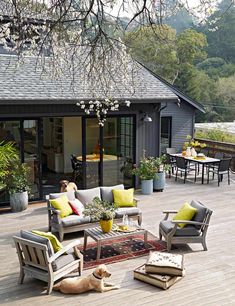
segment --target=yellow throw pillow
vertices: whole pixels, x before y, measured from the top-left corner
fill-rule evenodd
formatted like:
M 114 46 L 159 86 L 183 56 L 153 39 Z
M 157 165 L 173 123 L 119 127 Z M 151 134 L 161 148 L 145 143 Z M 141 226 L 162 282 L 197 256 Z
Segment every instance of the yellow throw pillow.
M 176 215 L 174 216 L 173 220 L 184 220 L 188 221 L 192 220 L 192 219 L 197 211 L 197 209 L 189 205 L 190 204 L 186 202 L 180 209 Z M 180 223 L 177 225 L 182 228 L 186 226 L 186 224 L 184 223 Z
M 113 191 L 114 203 L 119 207 L 130 207 L 135 206 L 134 199 L 134 188 L 132 188 L 127 190 L 123 190 L 113 189 Z
M 36 234 L 36 235 L 44 237 L 50 240 L 51 243 L 55 253 L 62 249 L 63 247 L 62 245 L 57 238 L 57 237 L 50 232 L 45 232 L 34 230 L 32 230 L 32 233 Z
M 62 195 L 62 196 L 55 199 L 51 199 L 50 202 L 52 206 L 56 209 L 60 211 L 60 217 L 62 218 L 67 216 L 73 213 L 73 211 L 70 205 L 69 204 L 69 200 L 67 196 L 66 195 Z

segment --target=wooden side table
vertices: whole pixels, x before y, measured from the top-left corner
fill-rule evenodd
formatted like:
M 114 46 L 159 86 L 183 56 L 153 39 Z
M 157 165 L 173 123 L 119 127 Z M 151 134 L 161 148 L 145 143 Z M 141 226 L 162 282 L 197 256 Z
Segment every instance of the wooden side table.
M 105 241 L 126 237 L 131 236 L 138 234 L 143 234 L 144 236 L 144 245 L 146 249 L 147 247 L 147 243 L 148 231 L 145 229 L 138 227 L 137 227 L 136 231 L 128 232 L 110 231 L 112 232 L 107 233 L 103 233 L 100 227 L 94 227 L 96 228 L 92 228 L 86 229 L 84 231 L 84 246 L 83 250 L 85 251 L 87 246 L 87 241 L 88 237 L 90 237 L 97 242 L 97 259 L 95 260 L 99 261 L 100 260 L 101 250 L 101 243 Z

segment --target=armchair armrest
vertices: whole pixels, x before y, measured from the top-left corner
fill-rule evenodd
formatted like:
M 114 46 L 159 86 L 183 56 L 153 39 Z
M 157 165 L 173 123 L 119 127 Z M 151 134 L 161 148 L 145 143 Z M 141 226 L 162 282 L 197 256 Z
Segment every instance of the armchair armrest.
M 55 209 L 56 208 L 50 207 L 48 207 L 48 210 L 52 213 L 54 213 L 58 215 L 60 214 L 60 211 Z
M 196 225 L 202 225 L 209 226 L 209 225 L 208 223 L 200 222 L 193 221 L 183 220 L 172 220 L 171 222 L 175 224 L 182 223 Z
M 140 200 L 136 198 L 132 199 L 134 200 L 134 203 L 137 208 L 138 203 Z
M 59 257 L 72 248 L 74 248 L 78 245 L 80 244 L 80 240 L 75 240 L 71 242 L 60 250 L 50 257 L 48 261 L 50 263 L 52 262 Z M 77 256 L 77 251 L 76 254 Z
M 167 210 L 163 211 L 163 214 L 165 214 L 165 216 L 163 220 L 164 220 L 164 221 L 168 219 L 170 213 L 171 214 L 175 214 L 179 211 L 173 210 Z

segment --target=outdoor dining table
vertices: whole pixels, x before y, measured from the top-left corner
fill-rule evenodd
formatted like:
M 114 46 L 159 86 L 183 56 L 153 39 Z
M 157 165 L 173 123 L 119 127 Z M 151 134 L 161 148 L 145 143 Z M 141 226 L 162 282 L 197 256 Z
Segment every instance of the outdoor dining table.
M 204 158 L 198 157 L 191 157 L 183 156 L 182 153 L 178 153 L 174 154 L 170 154 L 170 156 L 175 157 L 177 156 L 182 157 L 191 162 L 197 163 L 202 165 L 202 178 L 201 183 L 204 184 L 204 178 L 205 166 L 212 164 L 216 164 L 216 163 L 220 162 L 220 159 L 213 158 L 205 156 Z

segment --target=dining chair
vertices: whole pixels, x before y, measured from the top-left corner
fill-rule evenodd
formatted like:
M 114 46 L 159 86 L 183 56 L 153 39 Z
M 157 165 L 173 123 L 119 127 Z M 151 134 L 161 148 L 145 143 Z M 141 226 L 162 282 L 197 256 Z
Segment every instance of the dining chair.
M 174 170 L 176 167 L 176 160 L 174 156 L 173 158 L 170 154 L 166 154 L 166 164 L 170 165 L 171 169 L 170 167 L 169 174 L 169 179 L 171 176 L 171 174 L 174 174 Z
M 196 182 L 197 169 L 197 165 L 195 162 L 194 165 L 190 164 L 189 161 L 184 158 L 185 157 L 176 156 L 176 170 L 175 181 L 177 181 L 178 170 L 179 171 L 181 171 L 181 177 L 183 172 L 184 174 L 184 183 L 186 182 L 187 174 L 191 171 L 195 171 L 195 175 L 194 180 Z
M 207 183 L 209 183 L 209 177 L 211 172 L 213 175 L 212 179 L 214 179 L 214 174 L 216 174 L 218 179 L 218 185 L 219 187 L 220 183 L 223 179 L 223 175 L 226 174 L 227 174 L 228 178 L 228 185 L 230 185 L 230 169 L 231 158 L 225 158 L 227 159 L 222 159 L 218 162 L 218 166 L 216 167 L 213 165 L 208 167 L 207 174 Z

